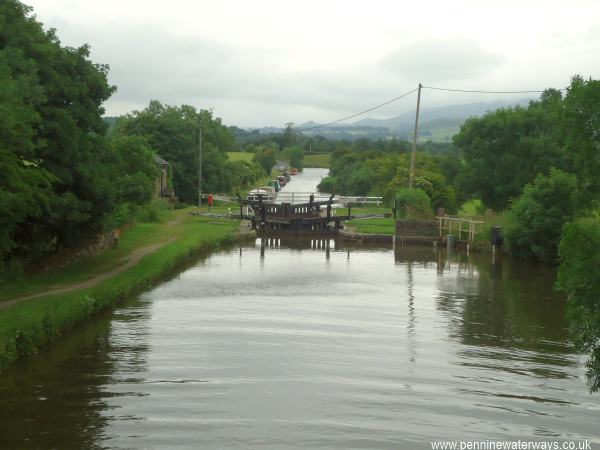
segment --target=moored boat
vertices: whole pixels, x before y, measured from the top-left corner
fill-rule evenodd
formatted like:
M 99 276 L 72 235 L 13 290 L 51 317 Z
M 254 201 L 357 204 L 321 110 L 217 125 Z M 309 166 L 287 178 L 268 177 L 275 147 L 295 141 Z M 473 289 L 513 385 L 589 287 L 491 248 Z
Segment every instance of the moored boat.
M 259 201 L 259 199 L 262 195 L 262 200 L 265 202 L 274 202 L 276 195 L 275 189 L 270 186 L 263 186 L 249 191 L 247 198 L 250 201 Z

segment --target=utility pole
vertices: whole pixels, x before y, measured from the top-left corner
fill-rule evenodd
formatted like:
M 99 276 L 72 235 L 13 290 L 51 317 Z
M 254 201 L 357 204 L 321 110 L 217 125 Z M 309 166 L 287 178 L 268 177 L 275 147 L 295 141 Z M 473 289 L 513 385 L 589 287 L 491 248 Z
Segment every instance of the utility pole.
M 200 209 L 202 202 L 202 132 L 201 125 L 200 123 L 198 135 L 199 137 L 199 141 L 198 154 L 199 158 L 198 173 L 199 177 L 198 182 L 198 205 Z
M 413 140 L 411 160 L 409 180 L 409 189 L 412 189 L 414 180 L 414 171 L 416 151 L 416 146 L 418 134 L 418 129 L 420 106 L 420 101 L 421 95 L 422 85 L 423 84 L 419 83 L 418 90 L 418 94 L 416 111 L 415 124 L 413 136 Z

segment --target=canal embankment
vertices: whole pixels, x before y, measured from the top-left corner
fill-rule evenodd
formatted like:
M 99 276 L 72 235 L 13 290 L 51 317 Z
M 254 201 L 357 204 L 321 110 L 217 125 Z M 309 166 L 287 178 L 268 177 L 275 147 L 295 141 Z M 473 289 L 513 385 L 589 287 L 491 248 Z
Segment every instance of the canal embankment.
M 74 327 L 92 318 L 101 311 L 127 297 L 148 289 L 203 253 L 207 253 L 248 235 L 248 228 L 241 226 L 239 220 L 190 214 L 190 210 L 164 210 L 154 221 L 137 223 L 128 228 L 121 236 L 117 246 L 101 255 L 88 259 L 64 268 L 29 276 L 0 288 L 0 371 L 12 362 L 35 354 L 41 347 L 58 339 Z M 224 213 L 228 207 L 222 207 Z
M 385 217 L 365 218 L 359 218 L 345 222 L 343 229 L 340 233 L 340 237 L 345 240 L 367 243 L 391 243 L 395 241 L 401 245 L 410 244 L 431 246 L 433 241 L 445 245 L 445 234 L 454 234 L 457 245 L 465 247 L 468 242 L 470 251 L 492 253 L 492 248 L 490 239 L 492 227 L 499 227 L 504 230 L 509 222 L 506 214 L 489 212 L 479 218 L 479 223 L 470 239 L 465 240 L 468 235 L 468 225 L 460 231 L 458 224 L 453 231 L 444 229 L 442 239 L 440 237 L 438 219 L 425 220 L 407 219 L 394 219 L 391 208 L 380 206 L 352 206 L 352 213 L 361 214 L 381 214 Z M 496 250 L 505 253 L 509 253 L 509 242 L 504 238 L 504 245 Z M 338 209 L 339 214 L 346 214 L 346 209 Z M 466 220 L 466 216 L 460 216 Z

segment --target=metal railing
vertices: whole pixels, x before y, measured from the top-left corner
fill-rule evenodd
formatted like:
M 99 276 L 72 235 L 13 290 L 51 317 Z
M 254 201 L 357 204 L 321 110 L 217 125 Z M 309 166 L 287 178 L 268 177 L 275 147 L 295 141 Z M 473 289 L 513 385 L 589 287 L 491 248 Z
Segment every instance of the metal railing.
M 293 192 L 281 191 L 276 194 L 274 203 L 289 203 L 291 204 L 306 203 L 310 202 L 310 196 L 313 195 L 313 201 L 324 201 L 329 199 L 332 194 L 307 192 Z M 349 204 L 364 205 L 371 205 L 382 206 L 382 197 L 370 196 L 336 196 L 334 198 L 334 204 L 341 204 L 345 205 Z M 213 200 L 218 201 L 237 202 L 237 198 L 218 194 L 213 194 Z M 202 194 L 203 199 L 207 198 L 209 194 Z
M 295 192 L 281 191 L 276 194 L 276 203 L 289 203 L 293 204 L 300 203 L 305 203 L 309 202 L 310 196 L 314 196 L 313 201 L 321 201 L 328 200 L 332 194 L 325 193 L 303 192 Z M 334 204 L 348 204 L 375 205 L 380 206 L 382 203 L 382 197 L 368 196 L 340 196 L 336 195 L 334 198 Z

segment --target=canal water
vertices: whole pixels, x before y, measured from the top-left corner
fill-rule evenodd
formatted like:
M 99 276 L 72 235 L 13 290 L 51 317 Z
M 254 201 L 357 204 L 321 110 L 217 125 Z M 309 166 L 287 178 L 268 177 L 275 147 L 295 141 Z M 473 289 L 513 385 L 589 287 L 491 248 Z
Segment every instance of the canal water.
M 311 192 L 316 192 L 316 187 L 320 182 L 328 173 L 328 169 L 316 168 L 306 168 L 297 175 L 291 176 L 291 181 L 282 188 L 283 191 L 306 193 Z
M 585 382 L 584 357 L 575 352 L 567 330 L 565 299 L 552 290 L 555 272 L 544 266 L 487 255 L 450 254 L 427 247 L 373 247 L 310 239 L 258 239 L 202 258 L 174 278 L 104 314 L 31 359 L 15 365 L 0 376 L 0 449 L 120 448 L 294 449 L 301 448 L 426 449 L 432 440 L 600 440 L 600 397 L 589 395 Z M 285 188 L 294 191 L 313 191 L 327 170 L 307 169 Z
M 257 240 L 219 252 L 199 261 L 174 278 L 129 301 L 27 361 L 18 364 L 0 376 L 0 448 L 184 448 L 239 449 L 353 448 L 426 449 L 432 440 L 600 440 L 600 397 L 587 393 L 582 356 L 575 352 L 568 336 L 564 299 L 552 290 L 555 273 L 547 267 L 483 255 L 449 254 L 426 247 L 385 248 L 359 247 L 333 241 Z

